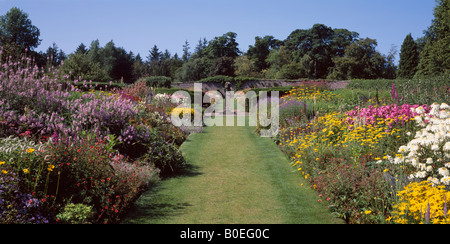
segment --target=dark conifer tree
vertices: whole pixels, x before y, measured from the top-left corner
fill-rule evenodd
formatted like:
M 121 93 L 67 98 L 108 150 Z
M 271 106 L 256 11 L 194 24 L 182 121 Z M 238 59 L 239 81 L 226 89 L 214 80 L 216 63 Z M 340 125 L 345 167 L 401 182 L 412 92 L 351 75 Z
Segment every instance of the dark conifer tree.
M 400 54 L 399 68 L 398 73 L 398 77 L 405 78 L 412 78 L 415 74 L 417 71 L 417 69 L 419 61 L 419 53 L 417 49 L 417 45 L 410 34 L 408 34 L 404 40 L 404 41 L 401 47 Z

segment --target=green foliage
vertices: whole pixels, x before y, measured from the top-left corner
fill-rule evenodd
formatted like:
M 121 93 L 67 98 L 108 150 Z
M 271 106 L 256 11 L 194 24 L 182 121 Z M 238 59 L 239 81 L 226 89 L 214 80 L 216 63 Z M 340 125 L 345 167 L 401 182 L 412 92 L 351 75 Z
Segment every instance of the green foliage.
M 93 211 L 91 206 L 88 206 L 84 204 L 76 204 L 70 203 L 65 206 L 65 207 L 63 211 L 56 216 L 58 220 L 59 223 L 68 224 L 87 224 L 91 223 L 91 219 L 93 218 Z
M 331 73 L 327 78 L 334 79 L 373 79 L 382 77 L 383 73 L 383 68 L 386 62 L 385 58 L 376 50 L 377 43 L 375 39 L 365 38 L 353 43 L 346 47 L 344 56 L 334 58 L 335 67 L 333 68 Z
M 417 46 L 411 35 L 412 34 L 408 34 L 405 39 L 402 45 L 400 52 L 400 59 L 399 64 L 398 77 L 405 78 L 412 78 L 415 74 L 417 72 L 417 68 L 419 60 L 419 54 L 417 50 Z
M 276 77 L 276 78 L 281 79 L 285 79 L 292 80 L 297 79 L 303 77 L 305 77 L 305 72 L 303 67 L 301 64 L 294 62 L 288 64 L 283 66 L 279 72 L 277 72 Z
M 346 88 L 351 88 L 375 91 L 377 88 L 380 92 L 385 91 L 391 91 L 393 82 L 395 85 L 395 89 L 399 96 L 399 101 L 403 103 L 416 104 L 431 104 L 435 102 L 442 103 L 450 101 L 450 95 L 448 92 L 450 88 L 450 85 L 448 81 L 450 77 L 448 76 L 442 76 L 431 78 L 415 78 L 407 80 L 398 79 L 394 81 L 390 80 L 382 80 L 378 79 L 374 80 L 353 80 Z
M 294 60 L 299 60 L 306 54 L 310 56 L 314 61 L 314 78 L 322 77 L 326 76 L 328 67 L 332 65 L 331 55 L 332 51 L 332 41 L 334 33 L 333 29 L 322 24 L 315 24 L 311 29 L 305 30 L 298 29 L 291 33 L 288 37 L 286 41 L 286 45 L 288 49 L 292 51 L 292 56 Z
M 437 5 L 434 10 L 434 18 L 431 25 L 426 32 L 426 36 L 427 41 L 423 50 L 420 55 L 420 60 L 418 70 L 416 74 L 417 77 L 430 76 L 437 76 L 450 73 L 450 20 L 450 0 L 437 0 Z
M 272 36 L 265 36 L 262 38 L 258 36 L 256 37 L 255 38 L 255 42 L 254 46 L 249 46 L 249 50 L 247 52 L 248 57 L 253 61 L 257 69 L 257 71 L 261 71 L 270 67 L 266 60 L 269 56 L 270 50 L 274 49 L 278 49 L 283 43 L 282 41 L 276 39 Z
M 215 76 L 202 79 L 198 82 L 204 83 L 208 82 L 215 83 L 219 83 L 223 85 L 227 82 L 233 83 L 234 81 L 233 77 L 226 76 L 220 75 L 216 76 Z
M 22 10 L 16 7 L 12 7 L 5 15 L 0 16 L 0 45 L 11 44 L 19 46 L 23 49 L 31 50 L 35 48 L 39 45 L 41 40 L 39 39 L 40 31 L 37 27 L 33 25 L 30 19 L 28 19 L 28 14 L 23 12 Z
M 246 55 L 238 57 L 237 57 L 234 62 L 234 68 L 236 77 L 237 76 L 245 77 L 248 76 L 252 76 L 258 73 L 256 72 L 257 68 L 254 61 L 250 59 L 248 59 L 250 58 Z
M 162 76 L 150 76 L 148 77 L 142 78 L 138 81 L 144 81 L 148 87 L 152 87 L 157 88 L 155 87 L 162 88 L 160 87 L 170 88 L 171 86 L 172 79 L 170 77 Z
M 210 59 L 214 59 L 224 57 L 236 58 L 240 53 L 236 39 L 237 34 L 233 32 L 229 32 L 219 37 L 216 37 L 212 40 L 209 43 L 203 51 L 208 58 Z
M 148 161 L 149 163 L 154 164 L 157 168 L 161 170 L 160 175 L 164 177 L 165 176 L 171 175 L 182 169 L 185 164 L 185 161 L 179 149 L 176 145 L 172 143 L 160 133 L 156 133 L 154 130 L 151 134 L 150 144 L 149 142 L 147 153 L 143 157 L 143 159 Z
M 104 81 L 104 82 L 110 80 L 110 76 L 107 74 L 106 70 L 102 69 L 100 63 L 96 63 L 89 59 L 88 55 L 80 53 L 69 54 L 69 58 L 65 62 L 63 67 L 63 71 L 69 75 L 69 79 L 73 80 L 77 80 L 81 76 L 82 80 Z

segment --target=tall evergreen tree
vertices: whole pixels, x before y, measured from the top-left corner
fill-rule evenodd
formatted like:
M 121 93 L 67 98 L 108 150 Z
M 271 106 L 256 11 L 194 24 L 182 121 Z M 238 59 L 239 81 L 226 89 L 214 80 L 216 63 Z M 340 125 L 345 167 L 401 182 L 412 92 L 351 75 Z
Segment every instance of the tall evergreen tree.
M 77 48 L 75 52 L 76 53 L 86 54 L 88 51 L 87 47 L 83 44 L 85 43 L 81 43 Z
M 189 52 L 190 46 L 189 47 L 189 43 L 186 39 L 184 46 L 183 44 L 183 54 L 182 58 L 183 62 L 185 62 L 189 60 L 191 53 Z
M 415 74 L 417 72 L 417 68 L 419 61 L 419 54 L 417 49 L 417 45 L 410 34 L 408 34 L 404 40 L 404 41 L 401 47 L 400 54 L 399 68 L 398 73 L 398 77 L 405 78 L 412 78 Z
M 152 49 L 149 52 L 149 56 L 147 56 L 147 59 L 149 63 L 156 62 L 156 61 L 160 61 L 162 54 L 159 50 L 157 46 L 158 45 L 154 45 Z
M 450 74 L 450 0 L 436 0 L 437 4 L 434 10 L 434 18 L 431 25 L 425 33 L 427 41 L 423 50 L 420 55 L 420 60 L 418 70 L 415 76 L 433 76 L 445 74 Z

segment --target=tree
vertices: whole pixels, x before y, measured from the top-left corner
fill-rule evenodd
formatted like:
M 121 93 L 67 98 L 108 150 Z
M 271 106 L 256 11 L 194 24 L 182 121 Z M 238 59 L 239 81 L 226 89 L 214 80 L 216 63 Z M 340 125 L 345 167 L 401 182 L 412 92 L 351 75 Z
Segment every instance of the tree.
M 221 75 L 230 76 L 234 76 L 235 74 L 234 64 L 234 60 L 232 57 L 228 57 L 224 56 L 224 57 L 217 58 L 213 60 L 213 62 L 209 68 L 209 76 L 216 76 Z
M 84 44 L 82 42 L 77 48 L 75 52 L 76 53 L 86 54 L 88 51 L 88 50 Z
M 162 54 L 159 50 L 157 46 L 158 45 L 154 45 L 152 49 L 149 52 L 149 56 L 147 56 L 147 59 L 149 63 L 156 62 L 156 61 L 160 61 Z
M 425 37 L 427 41 L 420 55 L 420 59 L 416 76 L 435 76 L 450 73 L 450 4 L 450 0 L 436 0 L 437 4 L 434 10 L 434 18 L 431 25 L 425 33 Z
M 142 59 L 140 55 L 141 54 L 137 54 L 134 60 L 132 67 L 132 74 L 133 80 L 138 80 L 138 79 L 146 76 L 147 74 L 147 68 Z
M 64 52 L 60 49 L 58 49 L 58 47 L 55 42 L 54 44 L 53 42 L 52 46 L 49 47 L 43 55 L 46 58 L 50 65 L 55 66 L 59 65 L 62 61 L 66 59 L 67 57 Z
M 238 43 L 236 42 L 236 38 L 237 34 L 233 32 L 229 32 L 219 37 L 215 37 L 212 41 L 210 41 L 204 51 L 208 58 L 210 59 L 214 59 L 224 57 L 236 58 L 240 54 L 240 50 L 238 48 Z
M 199 39 L 198 43 L 194 51 L 194 55 L 193 53 L 194 58 L 200 58 L 204 56 L 204 50 L 207 46 L 208 44 L 208 40 L 207 42 L 206 38 L 202 38 L 204 39 Z
M 266 60 L 270 67 L 268 77 L 266 78 L 276 78 L 276 74 L 282 69 L 282 67 L 292 62 L 292 56 L 290 50 L 284 46 L 280 46 L 280 48 L 278 49 L 272 49 L 269 54 Z
M 73 80 L 75 79 L 79 80 L 80 75 L 82 80 L 105 81 L 109 80 L 109 77 L 105 70 L 101 67 L 100 63 L 95 63 L 91 61 L 87 54 L 78 53 L 74 53 L 69 55 L 68 59 L 64 63 L 63 69 L 66 74 L 69 74 L 69 78 Z
M 357 32 L 353 32 L 346 29 L 333 29 L 333 33 L 331 46 L 333 55 L 343 57 L 345 53 L 345 48 L 349 45 L 359 40 L 359 35 Z
M 0 45 L 5 45 L 10 44 L 21 47 L 23 49 L 33 50 L 35 48 L 40 44 L 41 40 L 39 39 L 40 31 L 37 27 L 33 25 L 30 19 L 28 19 L 28 14 L 24 12 L 18 8 L 15 7 L 10 9 L 6 14 L 0 17 Z
M 386 66 L 386 59 L 376 50 L 377 42 L 375 39 L 365 38 L 349 45 L 345 50 L 345 55 L 342 57 L 335 57 L 333 60 L 335 65 L 332 69 L 332 71 L 328 78 L 333 79 L 369 79 L 382 78 L 384 70 Z
M 409 33 L 404 40 L 404 41 L 401 47 L 400 54 L 400 59 L 399 63 L 398 76 L 404 78 L 412 78 L 415 74 L 417 72 L 417 68 L 419 61 L 419 54 L 417 50 L 417 46 L 416 43 L 412 37 Z
M 250 59 L 249 59 L 247 55 L 243 55 L 236 58 L 234 62 L 235 75 L 238 76 L 255 76 L 258 68 L 256 66 L 254 61 Z
M 292 51 L 294 61 L 298 62 L 305 54 L 309 55 L 314 61 L 314 78 L 323 77 L 327 75 L 328 68 L 332 66 L 332 51 L 333 53 L 332 44 L 334 33 L 333 29 L 322 24 L 316 24 L 310 29 L 306 30 L 298 29 L 292 32 L 285 41 L 287 48 Z
M 182 58 L 183 62 L 185 62 L 189 60 L 191 53 L 189 52 L 190 46 L 189 47 L 189 43 L 186 39 L 184 46 L 183 44 L 183 54 Z
M 254 46 L 250 45 L 247 54 L 250 59 L 253 60 L 257 68 L 257 71 L 261 71 L 270 67 L 266 60 L 269 55 L 271 49 L 277 49 L 284 43 L 281 41 L 276 39 L 272 36 L 265 36 L 262 38 L 258 36 L 256 37 L 255 38 L 255 42 Z
M 91 42 L 89 50 L 87 54 L 88 58 L 94 63 L 101 63 L 100 50 L 100 44 L 98 39 L 95 40 Z

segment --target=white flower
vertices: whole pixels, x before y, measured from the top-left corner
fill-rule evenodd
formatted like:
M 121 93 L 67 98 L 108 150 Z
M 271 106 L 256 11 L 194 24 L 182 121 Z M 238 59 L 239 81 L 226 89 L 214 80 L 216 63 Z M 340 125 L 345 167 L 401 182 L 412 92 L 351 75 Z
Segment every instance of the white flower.
M 427 158 L 426 163 L 427 164 L 433 164 L 433 159 L 431 158 Z
M 403 162 L 402 158 L 396 157 L 393 161 L 392 163 L 395 164 L 399 164 Z
M 448 177 L 445 177 L 441 178 L 440 182 L 445 185 L 450 185 L 450 177 L 446 176 Z
M 433 170 L 433 166 L 430 165 L 426 167 L 426 171 L 428 172 L 432 172 Z
M 436 103 L 433 103 L 431 106 L 430 114 L 434 116 L 438 116 L 440 111 L 440 105 Z
M 415 120 L 418 124 L 422 123 L 422 117 L 421 116 L 417 116 L 414 118 Z
M 446 151 L 450 151 L 450 141 L 449 141 L 445 143 L 443 147 L 443 150 Z
M 438 173 L 443 176 L 445 177 L 449 176 L 449 170 L 447 169 L 448 168 L 442 167 L 438 169 Z
M 449 109 L 450 107 L 448 104 L 444 103 L 442 103 L 440 107 L 440 108 L 446 110 L 444 109 Z
M 414 167 L 418 167 L 419 163 L 417 159 L 418 158 L 413 158 L 411 161 L 412 166 Z
M 408 152 L 408 147 L 404 146 L 401 146 L 398 151 L 400 153 L 404 153 Z
M 444 110 L 442 110 L 441 112 L 440 110 L 439 118 L 444 119 L 449 118 L 450 116 L 448 112 Z
M 420 171 L 415 174 L 415 178 L 419 178 L 422 179 L 426 177 L 427 173 L 424 171 Z
M 422 106 L 420 106 L 416 108 L 416 112 L 419 114 L 421 114 L 425 112 L 425 111 Z
M 433 144 L 431 148 L 431 150 L 436 151 L 440 150 L 439 149 L 439 146 L 437 144 Z
M 418 166 L 419 169 L 423 171 L 424 170 L 426 170 L 426 164 L 422 163 L 419 163 Z
M 429 177 L 427 180 L 431 182 L 432 182 L 433 185 L 439 185 L 440 182 L 439 179 L 438 179 L 434 177 Z

